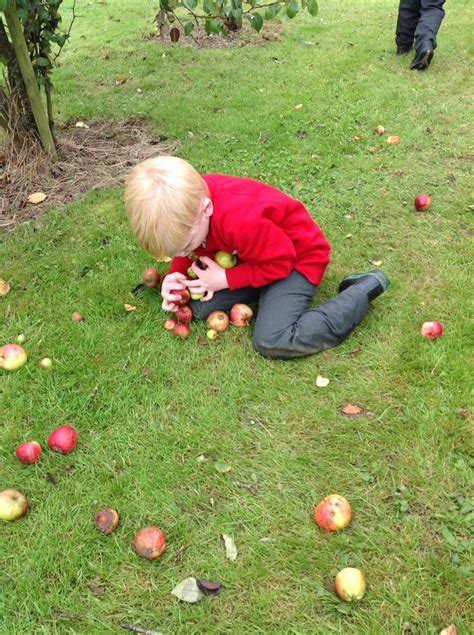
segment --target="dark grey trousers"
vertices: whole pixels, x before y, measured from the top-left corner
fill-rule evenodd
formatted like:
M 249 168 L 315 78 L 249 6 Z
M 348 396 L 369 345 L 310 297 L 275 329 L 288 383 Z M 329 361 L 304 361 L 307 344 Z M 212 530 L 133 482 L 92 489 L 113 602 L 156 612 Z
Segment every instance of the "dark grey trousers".
M 400 0 L 396 32 L 396 43 L 399 48 L 409 51 L 414 46 L 417 51 L 428 50 L 434 50 L 437 46 L 436 41 L 436 37 L 445 13 L 443 6 L 446 0 Z
M 265 357 L 280 359 L 289 359 L 318 353 L 341 343 L 361 321 L 369 309 L 368 295 L 356 284 L 314 309 L 308 310 L 318 287 L 312 284 L 300 272 L 294 271 L 288 277 L 261 288 L 246 287 L 235 291 L 225 290 L 216 293 L 210 302 L 191 301 L 190 305 L 197 319 L 206 319 L 211 312 L 217 310 L 229 311 L 236 302 L 249 304 L 258 301 L 259 305 L 253 336 L 253 343 L 256 350 Z

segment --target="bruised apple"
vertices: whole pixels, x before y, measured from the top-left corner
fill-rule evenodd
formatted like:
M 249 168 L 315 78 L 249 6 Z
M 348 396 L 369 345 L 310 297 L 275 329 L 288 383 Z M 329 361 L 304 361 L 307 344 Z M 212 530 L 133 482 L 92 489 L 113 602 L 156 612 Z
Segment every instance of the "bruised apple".
M 69 454 L 76 448 L 78 440 L 78 435 L 75 429 L 68 425 L 63 425 L 53 431 L 49 438 L 48 443 L 49 446 L 52 451 L 62 454 Z
M 172 318 L 169 318 L 165 320 L 164 326 L 167 331 L 172 332 L 176 326 L 178 324 L 177 323 L 176 319 Z
M 220 250 L 215 253 L 214 259 L 222 268 L 226 269 L 233 268 L 237 263 L 237 257 L 233 254 Z
M 150 288 L 155 288 L 159 285 L 161 278 L 160 272 L 155 268 L 151 267 L 146 269 L 143 273 L 142 282 L 143 286 Z
M 245 327 L 249 325 L 253 317 L 253 312 L 251 308 L 245 304 L 238 303 L 234 305 L 231 309 L 230 314 L 230 319 L 233 325 L 240 327 Z
M 229 326 L 229 318 L 227 314 L 223 311 L 214 311 L 207 317 L 207 324 L 209 329 L 212 329 L 218 332 L 222 332 L 226 331 Z
M 24 464 L 32 464 L 37 463 L 40 459 L 42 453 L 42 449 L 39 443 L 35 441 L 27 442 L 20 445 L 16 448 L 16 455 L 19 461 Z
M 358 569 L 349 567 L 342 570 L 336 575 L 335 582 L 335 589 L 339 597 L 344 601 L 349 602 L 358 601 L 364 597 L 366 590 L 366 582 L 364 574 Z
M 192 321 L 193 317 L 193 312 L 191 308 L 187 305 L 181 307 L 179 307 L 176 313 L 179 322 L 188 323 Z
M 322 528 L 329 531 L 338 531 L 344 528 L 351 522 L 352 512 L 349 502 L 343 497 L 339 495 L 330 495 L 322 500 L 315 508 L 314 516 L 317 524 Z
M 2 368 L 8 371 L 16 370 L 22 367 L 27 361 L 27 355 L 25 350 L 18 344 L 7 344 L 0 348 L 0 369 Z
M 162 555 L 166 547 L 166 539 L 164 533 L 160 528 L 152 527 L 147 527 L 138 532 L 133 543 L 138 554 L 147 559 L 155 559 Z
M 430 340 L 434 340 L 440 337 L 443 332 L 443 328 L 440 322 L 436 321 L 432 321 L 430 322 L 426 322 L 422 324 L 421 331 L 421 335 L 425 338 Z
M 95 525 L 98 530 L 106 535 L 110 534 L 117 528 L 119 521 L 119 515 L 117 511 L 111 508 L 105 508 L 100 510 L 95 513 Z

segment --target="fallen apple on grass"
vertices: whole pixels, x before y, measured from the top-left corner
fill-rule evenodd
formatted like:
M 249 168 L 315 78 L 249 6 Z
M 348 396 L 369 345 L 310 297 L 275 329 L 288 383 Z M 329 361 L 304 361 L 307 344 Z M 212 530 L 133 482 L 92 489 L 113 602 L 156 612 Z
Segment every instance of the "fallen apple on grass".
M 39 443 L 35 441 L 24 443 L 18 446 L 15 453 L 19 461 L 24 464 L 32 464 L 37 463 L 40 459 L 42 453 L 42 449 Z
M 53 431 L 49 438 L 48 443 L 49 446 L 52 451 L 62 454 L 69 454 L 76 448 L 78 441 L 78 435 L 75 429 L 68 425 L 63 425 Z
M 214 311 L 207 317 L 207 324 L 209 328 L 214 330 L 218 332 L 218 333 L 226 331 L 229 326 L 229 318 L 227 314 L 223 311 Z
M 174 334 L 182 338 L 187 338 L 190 334 L 191 331 L 188 323 L 177 323 L 173 330 Z
M 18 344 L 7 344 L 0 348 L 0 369 L 2 368 L 8 371 L 16 370 L 22 367 L 27 361 L 27 355 L 25 350 Z
M 22 333 L 23 334 L 19 334 L 16 339 L 18 344 L 22 345 L 23 344 L 27 341 L 27 339 L 26 335 Z
M 366 580 L 364 574 L 358 569 L 349 567 L 342 570 L 336 575 L 335 582 L 335 589 L 337 594 L 343 601 L 350 602 L 357 601 L 363 598 L 366 592 Z
M 76 311 L 72 313 L 71 317 L 73 321 L 78 322 L 83 322 L 85 318 L 84 317 L 79 311 Z
M 335 494 L 326 497 L 316 506 L 314 514 L 316 523 L 322 528 L 328 531 L 338 531 L 347 527 L 351 520 L 352 516 L 352 511 L 349 502 L 344 497 Z
M 10 488 L 0 492 L 0 520 L 13 521 L 25 515 L 28 510 L 28 501 L 25 495 L 21 492 L 15 489 Z
M 119 515 L 117 511 L 111 508 L 105 508 L 100 510 L 95 513 L 95 525 L 98 530 L 106 535 L 111 534 L 117 527 L 119 523 Z
M 160 272 L 156 268 L 150 267 L 143 272 L 142 281 L 143 286 L 147 288 L 155 288 L 159 285 L 161 278 Z
M 173 318 L 169 318 L 165 320 L 164 326 L 167 331 L 172 332 L 176 326 L 177 324 L 177 320 Z
M 210 341 L 214 341 L 216 340 L 218 336 L 218 332 L 214 329 L 208 329 L 206 335 L 208 340 Z
M 42 358 L 39 363 L 39 366 L 43 369 L 48 370 L 52 368 L 53 363 L 51 359 L 46 357 L 47 358 Z
M 443 327 L 440 322 L 436 321 L 429 322 L 424 322 L 421 328 L 421 335 L 425 338 L 429 340 L 434 340 L 440 337 L 443 333 Z
M 161 556 L 166 547 L 166 539 L 164 533 L 160 528 L 152 527 L 148 527 L 139 531 L 135 538 L 134 543 L 135 548 L 138 554 L 147 559 L 155 559 Z
M 415 199 L 415 207 L 417 211 L 424 211 L 428 210 L 431 206 L 432 204 L 432 200 L 430 195 L 426 194 L 419 194 Z
M 251 308 L 245 304 L 239 303 L 234 305 L 231 309 L 230 314 L 230 319 L 233 325 L 240 327 L 248 327 L 253 317 L 253 312 Z
M 193 313 L 191 308 L 187 305 L 184 306 L 180 307 L 179 307 L 176 313 L 179 322 L 186 323 L 186 324 L 191 322 L 193 318 Z
M 214 259 L 222 268 L 227 269 L 233 268 L 237 263 L 237 259 L 236 255 L 220 250 L 215 253 Z

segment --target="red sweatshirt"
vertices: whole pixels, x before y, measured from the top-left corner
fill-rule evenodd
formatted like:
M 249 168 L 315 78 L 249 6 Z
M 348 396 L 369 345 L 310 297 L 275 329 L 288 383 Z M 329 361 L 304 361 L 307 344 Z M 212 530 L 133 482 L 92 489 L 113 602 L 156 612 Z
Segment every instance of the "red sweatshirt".
M 215 174 L 203 175 L 209 189 L 214 211 L 210 219 L 209 232 L 201 247 L 194 250 L 195 255 L 213 257 L 216 251 L 221 250 L 238 255 L 238 265 L 226 271 L 229 289 L 234 290 L 247 286 L 260 287 L 286 277 L 295 269 L 315 285 L 320 283 L 330 259 L 330 244 L 303 204 L 275 188 L 253 179 Z M 168 274 L 177 271 L 185 274 L 192 261 L 186 257 L 174 257 Z

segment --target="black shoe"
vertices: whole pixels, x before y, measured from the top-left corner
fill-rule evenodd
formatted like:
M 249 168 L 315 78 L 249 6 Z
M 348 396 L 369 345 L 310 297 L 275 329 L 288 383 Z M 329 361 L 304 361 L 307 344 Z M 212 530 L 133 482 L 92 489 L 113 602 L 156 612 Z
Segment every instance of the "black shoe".
M 406 55 L 410 53 L 413 49 L 413 47 L 412 46 L 406 47 L 398 46 L 396 52 L 397 56 Z
M 425 50 L 421 50 L 417 52 L 413 61 L 411 65 L 411 70 L 424 70 L 428 68 L 430 64 L 434 54 L 433 50 L 427 49 Z
M 359 285 L 366 291 L 369 300 L 373 300 L 384 292 L 390 286 L 390 281 L 383 271 L 379 269 L 375 269 L 363 274 L 352 274 L 343 279 L 339 285 L 338 289 L 339 293 L 353 285 Z

